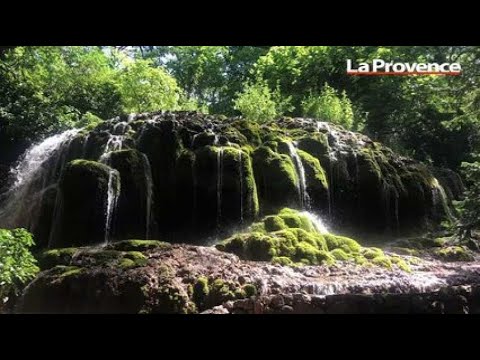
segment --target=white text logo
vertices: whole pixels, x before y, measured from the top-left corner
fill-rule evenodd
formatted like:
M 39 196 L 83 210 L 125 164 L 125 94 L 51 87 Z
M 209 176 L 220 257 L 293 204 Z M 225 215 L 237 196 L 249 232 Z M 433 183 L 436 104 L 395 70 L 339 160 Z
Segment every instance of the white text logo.
M 351 75 L 362 76 L 396 75 L 461 75 L 461 65 L 458 63 L 444 63 L 440 64 L 436 63 L 409 63 L 387 62 L 381 59 L 374 59 L 371 64 L 365 63 L 360 63 L 356 67 L 352 64 L 352 60 L 348 59 L 347 62 L 347 74 Z

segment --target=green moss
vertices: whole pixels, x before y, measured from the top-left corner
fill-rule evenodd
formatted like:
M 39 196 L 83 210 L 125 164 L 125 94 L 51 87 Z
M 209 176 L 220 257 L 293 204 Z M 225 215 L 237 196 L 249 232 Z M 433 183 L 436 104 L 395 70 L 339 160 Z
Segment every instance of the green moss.
M 418 256 L 419 252 L 417 249 L 413 249 L 402 247 L 392 247 L 391 250 L 392 251 L 396 253 L 401 255 Z
M 257 123 L 245 120 L 242 120 L 232 123 L 232 126 L 236 128 L 248 141 L 249 143 L 254 145 L 258 145 L 261 143 L 260 132 L 260 128 L 258 124 Z
M 316 232 L 315 227 L 309 217 L 302 213 L 292 209 L 288 208 L 284 208 L 280 210 L 278 215 L 282 218 L 287 226 L 291 228 L 300 228 L 308 232 Z
M 296 250 L 295 255 L 295 260 L 313 265 L 319 264 L 319 257 L 321 257 L 320 250 L 314 246 L 308 243 L 302 242 L 296 244 L 295 249 Z
M 211 305 L 217 305 L 236 298 L 234 291 L 236 290 L 234 285 L 227 283 L 221 279 L 215 279 L 210 286 L 209 301 Z
M 252 224 L 249 229 L 250 232 L 256 232 L 266 234 L 267 230 L 266 231 L 264 222 L 259 222 Z
M 71 266 L 57 265 L 49 270 L 50 275 L 56 276 L 60 279 L 62 279 L 66 277 L 73 276 L 77 275 L 83 272 L 83 268 L 82 268 L 75 266 Z
M 277 256 L 276 243 L 276 239 L 268 236 L 255 234 L 257 236 L 252 236 L 248 238 L 246 249 L 246 253 L 248 258 L 252 260 L 259 261 L 267 261 L 271 260 L 275 256 Z
M 246 297 L 250 297 L 258 295 L 257 294 L 257 289 L 255 285 L 251 284 L 247 284 L 245 285 L 244 285 L 243 289 L 246 295 Z
M 255 173 L 255 178 L 258 195 L 261 200 L 261 204 L 268 210 L 275 209 L 290 203 L 294 204 L 298 202 L 298 193 L 297 188 L 298 184 L 298 180 L 295 168 L 291 158 L 287 155 L 276 153 L 267 147 L 263 146 L 255 150 L 253 154 L 253 169 Z
M 401 259 L 397 260 L 394 262 L 392 257 L 392 263 L 393 263 L 401 270 L 406 272 L 411 273 L 412 271 L 409 265 L 405 260 Z
M 105 238 L 105 222 L 106 200 L 110 181 L 110 177 L 114 187 L 119 188 L 120 184 L 120 177 L 119 173 L 108 166 L 93 161 L 81 160 L 74 160 L 67 165 L 64 171 L 59 184 L 62 204 L 62 211 L 58 219 L 59 223 L 57 230 L 56 235 L 52 240 L 51 246 L 57 248 L 95 244 L 103 242 Z
M 336 261 L 335 257 L 333 257 L 331 253 L 328 252 L 323 250 L 319 250 L 319 251 L 317 254 L 317 263 L 329 266 L 333 265 Z
M 328 183 L 327 179 L 326 174 L 320 163 L 318 159 L 306 152 L 298 149 L 298 154 L 300 157 L 304 166 L 306 173 L 307 180 L 309 187 L 314 188 L 314 189 L 318 187 L 327 190 L 328 188 Z
M 245 291 L 242 289 L 237 289 L 234 291 L 234 295 L 236 299 L 243 299 L 247 297 Z
M 204 277 L 199 277 L 195 283 L 193 287 L 193 300 L 197 306 L 201 309 L 203 309 L 205 305 L 208 296 L 210 292 L 210 289 L 208 283 L 208 279 Z
M 128 251 L 124 256 L 125 259 L 129 259 L 133 261 L 136 267 L 137 266 L 143 266 L 147 265 L 148 261 L 148 258 L 140 252 L 136 251 Z
M 111 250 L 126 251 L 141 251 L 139 252 L 147 251 L 155 249 L 163 249 L 170 248 L 171 244 L 165 242 L 153 240 L 123 240 L 125 241 L 116 242 L 108 245 L 106 248 Z
M 302 223 L 299 217 L 300 216 L 290 215 L 285 215 L 281 214 L 280 217 L 289 228 L 300 228 L 302 227 Z
M 49 269 L 58 265 L 69 265 L 74 255 L 78 252 L 78 248 L 64 248 L 60 249 L 55 249 L 42 252 L 38 257 L 38 264 L 41 270 Z
M 335 255 L 341 258 L 360 252 L 361 247 L 355 240 L 330 234 L 323 235 L 317 232 L 309 218 L 295 210 L 284 208 L 275 216 L 268 216 L 261 221 L 261 226 L 253 225 L 250 229 L 259 229 L 263 232 L 251 232 L 235 235 L 215 246 L 219 250 L 233 253 L 244 259 L 258 261 L 271 261 L 275 263 L 292 265 L 298 263 L 313 265 L 325 264 L 330 265 L 335 262 Z M 282 221 L 291 227 L 282 230 L 270 231 L 283 227 Z M 327 250 L 339 249 L 331 255 Z
M 320 134 L 311 135 L 298 140 L 298 148 L 312 155 L 318 159 L 320 159 L 329 152 L 328 138 L 327 134 L 319 133 Z
M 335 248 L 337 249 L 333 249 L 330 253 L 336 260 L 346 261 L 350 259 L 350 257 L 345 251 L 340 248 Z
M 269 232 L 286 229 L 287 227 L 286 222 L 285 224 L 284 219 L 278 216 L 267 216 L 263 221 L 264 225 L 264 229 Z
M 389 257 L 382 255 L 384 256 L 378 256 L 372 259 L 371 262 L 373 264 L 379 266 L 384 267 L 388 269 L 392 269 L 392 263 Z
M 355 255 L 354 258 L 355 263 L 359 265 L 367 265 L 365 264 L 369 263 L 367 259 L 364 256 L 360 255 Z
M 119 267 L 123 269 L 127 268 L 131 268 L 136 266 L 136 265 L 135 261 L 132 260 L 127 258 L 122 258 L 118 264 Z
M 323 234 L 324 238 L 325 238 L 328 250 L 332 251 L 333 249 L 340 248 L 344 251 L 348 253 L 358 253 L 363 248 L 354 240 L 346 237 L 333 235 L 334 234 Z
M 367 247 L 369 248 L 364 248 L 361 250 L 361 254 L 367 259 L 371 260 L 378 257 L 378 258 L 383 257 L 384 257 L 384 254 L 382 250 L 378 248 L 372 247 Z
M 274 257 L 272 260 L 272 263 L 284 266 L 291 266 L 294 264 L 292 260 L 288 257 L 282 256 L 278 257 Z
M 435 250 L 434 253 L 437 257 L 445 261 L 466 261 L 464 262 L 474 261 L 474 258 L 472 254 L 466 247 L 460 246 L 451 246 Z

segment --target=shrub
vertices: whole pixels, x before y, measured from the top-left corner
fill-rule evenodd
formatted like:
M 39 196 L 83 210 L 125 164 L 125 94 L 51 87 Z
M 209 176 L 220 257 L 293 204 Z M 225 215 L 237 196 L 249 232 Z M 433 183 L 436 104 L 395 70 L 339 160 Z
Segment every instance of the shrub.
M 352 103 L 344 91 L 339 95 L 337 91 L 326 83 L 325 83 L 320 94 L 318 95 L 311 94 L 302 101 L 303 116 L 311 117 L 341 125 L 348 129 L 352 128 L 353 122 L 353 113 Z
M 20 291 L 27 282 L 34 278 L 39 270 L 35 259 L 29 250 L 34 244 L 32 236 L 27 230 L 23 229 L 8 230 L 0 229 L 0 301 L 11 295 L 18 295 Z
M 258 122 L 263 122 L 274 119 L 280 116 L 285 112 L 290 110 L 289 102 L 291 98 L 283 99 L 278 90 L 271 91 L 267 84 L 259 82 L 260 83 L 247 84 L 241 94 L 240 92 L 234 102 L 234 108 L 242 113 L 243 116 L 250 120 Z

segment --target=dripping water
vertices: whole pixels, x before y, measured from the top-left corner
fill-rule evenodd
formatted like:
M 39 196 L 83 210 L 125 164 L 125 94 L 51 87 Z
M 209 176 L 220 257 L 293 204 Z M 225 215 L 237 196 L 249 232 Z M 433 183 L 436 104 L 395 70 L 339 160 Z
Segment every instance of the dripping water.
M 442 207 L 446 216 L 447 216 L 450 221 L 454 221 L 455 217 L 450 208 L 448 204 L 448 198 L 446 193 L 443 187 L 439 182 L 437 178 L 433 178 L 432 185 L 433 187 L 432 191 L 433 201 L 434 208 L 436 208 L 439 202 Z
M 242 150 L 239 150 L 239 172 L 240 180 L 239 178 L 240 192 L 240 223 L 243 224 L 243 173 L 242 154 Z
M 150 162 L 148 158 L 145 154 L 142 154 L 143 160 L 143 164 L 145 176 L 147 193 L 146 196 L 146 240 L 150 239 L 151 233 L 152 206 L 153 200 L 153 180 L 151 167 Z
M 109 171 L 108 183 L 107 198 L 107 204 L 105 222 L 105 245 L 109 242 L 111 230 L 111 226 L 114 213 L 117 206 L 118 199 L 120 191 L 119 182 L 115 180 L 115 176 L 119 173 L 113 169 Z
M 36 223 L 36 218 L 39 214 L 34 210 L 40 208 L 39 203 L 42 199 L 41 194 L 52 185 L 56 186 L 60 175 L 57 170 L 62 171 L 64 164 L 67 150 L 71 140 L 75 137 L 80 130 L 76 129 L 72 129 L 45 139 L 41 142 L 30 147 L 17 165 L 9 171 L 14 180 L 12 186 L 2 195 L 0 211 L 0 227 L 11 228 L 20 227 L 24 227 L 31 230 L 31 225 Z M 55 167 L 52 170 L 52 161 Z
M 220 229 L 222 212 L 221 213 L 222 205 L 222 197 L 223 175 L 223 149 L 221 146 L 218 150 L 217 155 L 217 229 Z
M 308 211 L 304 211 L 300 213 L 305 216 L 310 220 L 314 227 L 317 233 L 324 234 L 328 234 L 329 232 L 322 219 L 318 216 Z
M 287 142 L 291 158 L 293 159 L 299 182 L 297 189 L 299 195 L 300 205 L 302 209 L 310 210 L 310 198 L 307 189 L 306 179 L 304 167 L 299 155 L 298 154 L 296 148 L 294 144 L 290 142 Z

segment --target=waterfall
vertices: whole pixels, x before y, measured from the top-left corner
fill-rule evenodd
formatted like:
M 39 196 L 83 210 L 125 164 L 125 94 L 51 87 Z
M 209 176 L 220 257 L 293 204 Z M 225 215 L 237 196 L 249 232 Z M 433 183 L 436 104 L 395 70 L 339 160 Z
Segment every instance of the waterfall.
M 109 171 L 108 186 L 107 197 L 107 201 L 105 229 L 105 243 L 108 243 L 110 237 L 112 220 L 113 219 L 114 211 L 116 210 L 120 189 L 119 182 L 114 179 L 116 174 L 119 173 L 113 169 Z
M 290 142 L 287 143 L 289 149 L 290 155 L 294 162 L 295 167 L 299 181 L 297 188 L 299 195 L 300 205 L 302 209 L 310 210 L 310 198 L 307 191 L 307 188 L 305 172 L 301 159 L 297 152 L 296 148 L 294 144 Z
M 45 189 L 54 185 L 58 181 L 59 175 L 57 169 L 61 171 L 64 165 L 66 155 L 66 151 L 70 142 L 80 130 L 74 129 L 47 138 L 41 142 L 30 147 L 19 162 L 18 165 L 10 170 L 11 175 L 14 180 L 13 185 L 2 196 L 0 208 L 0 227 L 8 228 L 23 227 L 30 229 L 28 224 L 34 224 L 36 220 L 34 210 L 39 208 L 38 202 L 42 201 L 42 196 L 40 196 Z
M 222 188 L 223 184 L 223 149 L 221 146 L 218 150 L 217 155 L 217 229 L 221 228 L 220 227 L 221 219 L 222 214 L 221 213 Z
M 436 207 L 439 202 L 448 218 L 450 221 L 454 221 L 455 217 L 450 208 L 448 204 L 448 198 L 446 193 L 443 187 L 439 182 L 437 178 L 433 178 L 432 184 L 433 188 L 432 191 L 433 201 L 433 205 Z
M 125 140 L 125 136 L 123 135 L 110 135 L 109 139 L 105 145 L 103 153 L 100 158 L 100 162 L 108 163 L 109 162 L 105 162 L 111 152 L 122 150 L 123 146 L 123 141 Z
M 240 180 L 239 178 L 240 190 L 240 221 L 242 225 L 243 223 L 243 173 L 242 154 L 242 150 L 239 150 L 239 172 Z
M 304 211 L 300 213 L 307 217 L 312 223 L 315 228 L 316 231 L 321 234 L 328 234 L 329 232 L 322 219 L 316 215 L 308 211 Z
M 153 200 L 153 179 L 151 167 L 148 157 L 144 154 L 142 154 L 146 185 L 147 194 L 146 195 L 146 240 L 150 239 L 151 233 L 152 206 Z
M 82 147 L 82 155 L 85 160 L 87 158 L 88 142 L 90 137 L 90 133 L 89 133 L 85 136 L 84 141 Z

